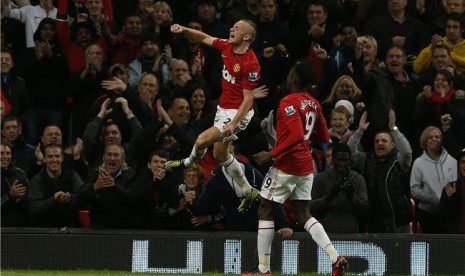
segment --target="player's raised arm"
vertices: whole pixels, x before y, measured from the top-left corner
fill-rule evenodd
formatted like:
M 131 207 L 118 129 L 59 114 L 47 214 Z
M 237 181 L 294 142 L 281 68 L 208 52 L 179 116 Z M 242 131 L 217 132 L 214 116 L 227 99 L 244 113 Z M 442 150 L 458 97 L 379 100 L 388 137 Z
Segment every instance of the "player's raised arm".
M 177 34 L 183 33 L 184 34 L 190 38 L 197 41 L 201 42 L 207 45 L 212 45 L 214 39 L 217 39 L 203 32 L 190 28 L 177 24 L 173 24 L 171 27 L 171 32 Z

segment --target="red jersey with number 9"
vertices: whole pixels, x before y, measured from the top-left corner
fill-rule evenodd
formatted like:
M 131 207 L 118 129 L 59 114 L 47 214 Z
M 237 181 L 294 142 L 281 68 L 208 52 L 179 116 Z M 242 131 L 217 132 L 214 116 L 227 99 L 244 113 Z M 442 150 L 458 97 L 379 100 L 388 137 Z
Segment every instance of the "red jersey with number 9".
M 325 143 L 329 141 L 329 134 L 320 103 L 306 92 L 296 92 L 288 95 L 281 100 L 276 114 L 277 118 L 277 126 L 276 130 L 277 142 L 276 146 L 271 152 L 275 159 L 273 166 L 288 174 L 295 175 L 307 175 L 314 172 L 312 157 L 309 147 L 309 138 L 318 143 Z
M 222 71 L 222 92 L 219 101 L 219 106 L 226 109 L 238 109 L 243 101 L 243 89 L 252 90 L 256 88 L 260 79 L 260 68 L 258 60 L 253 50 L 250 47 L 245 54 L 234 54 L 232 45 L 223 39 L 215 39 L 213 42 L 213 46 L 221 52 L 224 65 Z

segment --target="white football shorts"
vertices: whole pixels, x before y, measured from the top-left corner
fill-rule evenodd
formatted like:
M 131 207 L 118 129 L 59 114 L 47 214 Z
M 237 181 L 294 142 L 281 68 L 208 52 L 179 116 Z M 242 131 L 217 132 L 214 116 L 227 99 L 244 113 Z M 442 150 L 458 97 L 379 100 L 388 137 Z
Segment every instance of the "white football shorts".
M 284 203 L 286 199 L 293 200 L 311 200 L 311 193 L 314 177 L 313 173 L 307 175 L 299 176 L 288 174 L 283 172 L 275 167 L 272 166 L 264 178 L 260 193 L 261 197 L 277 203 Z
M 220 130 L 222 132 L 227 124 L 233 120 L 238 111 L 238 109 L 224 109 L 218 106 L 214 121 L 214 126 Z M 235 134 L 245 129 L 250 122 L 254 114 L 254 110 L 252 109 L 246 114 L 238 124 L 236 128 Z

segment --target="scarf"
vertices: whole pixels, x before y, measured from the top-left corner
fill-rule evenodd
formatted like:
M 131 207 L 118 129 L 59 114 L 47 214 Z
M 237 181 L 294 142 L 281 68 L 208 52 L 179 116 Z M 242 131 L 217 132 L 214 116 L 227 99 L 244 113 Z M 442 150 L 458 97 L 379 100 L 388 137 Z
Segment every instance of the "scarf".
M 455 97 L 455 91 L 452 87 L 444 96 L 445 97 L 441 97 L 441 95 L 439 92 L 433 91 L 433 92 L 430 98 L 428 98 L 428 102 L 430 102 L 435 110 L 438 112 L 442 111 L 441 110 L 442 104 L 449 102 Z

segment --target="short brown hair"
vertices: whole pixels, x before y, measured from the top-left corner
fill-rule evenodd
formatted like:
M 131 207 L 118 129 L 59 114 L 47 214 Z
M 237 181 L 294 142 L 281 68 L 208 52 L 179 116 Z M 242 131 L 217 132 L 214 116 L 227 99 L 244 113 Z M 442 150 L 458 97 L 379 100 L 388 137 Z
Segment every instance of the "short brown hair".
M 196 164 L 191 165 L 193 166 L 184 169 L 183 174 L 185 174 L 190 171 L 196 171 L 200 181 L 202 181 L 204 173 L 204 172 L 203 168 L 200 165 Z

